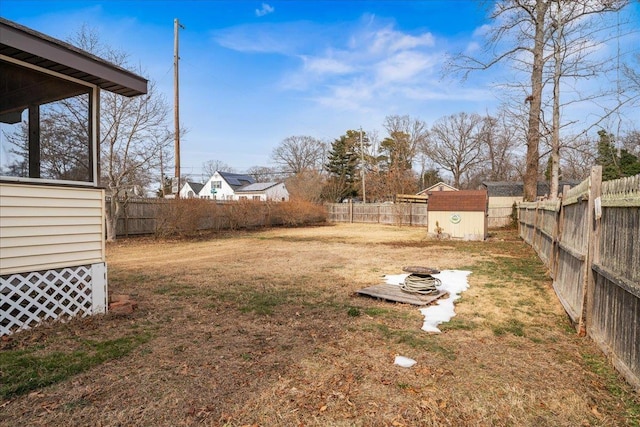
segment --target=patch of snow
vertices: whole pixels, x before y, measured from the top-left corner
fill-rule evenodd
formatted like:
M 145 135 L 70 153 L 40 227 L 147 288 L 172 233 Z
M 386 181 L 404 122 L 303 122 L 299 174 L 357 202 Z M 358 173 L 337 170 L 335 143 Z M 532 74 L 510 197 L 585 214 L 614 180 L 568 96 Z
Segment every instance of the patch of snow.
M 398 275 L 386 275 L 384 276 L 387 284 L 397 285 L 401 285 L 409 274 L 400 274 Z
M 454 302 L 459 299 L 462 292 L 468 289 L 469 285 L 467 280 L 467 276 L 472 273 L 470 271 L 452 270 L 444 270 L 437 274 L 432 275 L 440 280 L 441 284 L 437 289 L 448 291 L 450 295 L 446 298 L 439 298 L 435 304 L 419 310 L 424 315 L 424 322 L 422 328 L 425 332 L 441 333 L 437 326 L 442 323 L 449 321 L 455 314 Z M 387 284 L 401 285 L 409 274 L 401 274 L 399 275 L 386 275 L 385 278 Z
M 396 356 L 395 359 L 394 364 L 398 365 L 405 368 L 409 368 L 413 366 L 417 363 L 416 361 L 407 357 L 401 356 Z

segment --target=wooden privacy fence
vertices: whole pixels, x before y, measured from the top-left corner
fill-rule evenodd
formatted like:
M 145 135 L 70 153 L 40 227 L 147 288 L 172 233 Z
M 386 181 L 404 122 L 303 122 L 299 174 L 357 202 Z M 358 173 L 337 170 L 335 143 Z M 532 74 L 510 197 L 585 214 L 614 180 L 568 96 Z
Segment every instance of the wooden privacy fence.
M 164 206 L 168 206 L 169 200 L 165 199 L 144 199 L 131 199 L 126 201 L 123 213 L 118 220 L 116 230 L 116 236 L 123 237 L 138 235 L 154 234 L 157 229 L 157 218 L 159 210 Z M 110 205 L 107 200 L 106 209 L 110 209 Z
M 421 203 L 336 203 L 332 204 L 327 204 L 328 220 L 332 222 L 367 223 L 374 223 L 400 225 L 428 226 L 427 204 Z
M 151 234 L 165 235 L 189 233 L 205 230 L 221 230 L 251 228 L 280 225 L 299 225 L 326 221 L 325 207 L 309 203 L 291 202 L 237 201 L 216 201 L 205 199 L 128 199 L 124 204 L 124 211 L 118 219 L 115 236 L 122 237 Z M 107 197 L 106 210 L 112 208 Z
M 640 390 L 640 175 L 601 183 L 601 170 L 599 166 L 593 168 L 590 177 L 579 185 L 571 189 L 565 188 L 563 199 L 556 202 L 521 203 L 518 207 L 519 214 L 520 236 L 536 250 L 540 258 L 547 266 L 553 279 L 554 290 L 569 316 L 575 323 L 579 333 L 589 335 L 611 359 L 614 365 L 634 387 Z

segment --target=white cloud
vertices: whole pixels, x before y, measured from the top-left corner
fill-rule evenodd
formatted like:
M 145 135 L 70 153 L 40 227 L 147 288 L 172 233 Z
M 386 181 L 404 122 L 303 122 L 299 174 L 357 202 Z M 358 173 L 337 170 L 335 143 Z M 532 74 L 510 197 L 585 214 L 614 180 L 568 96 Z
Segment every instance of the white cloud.
M 492 29 L 491 25 L 487 24 L 484 24 L 474 30 L 472 37 L 476 38 L 477 37 L 483 37 L 487 35 L 491 30 Z
M 368 106 L 374 95 L 372 86 L 363 81 L 355 81 L 348 85 L 330 85 L 325 92 L 313 98 L 316 102 L 325 107 L 332 109 L 356 111 L 369 110 Z
M 425 33 L 415 36 L 398 32 L 388 27 L 377 31 L 371 34 L 372 41 L 369 45 L 369 49 L 374 53 L 392 53 L 400 51 L 422 47 L 432 47 L 435 43 L 435 39 L 431 33 Z
M 376 64 L 376 76 L 379 83 L 406 82 L 417 76 L 422 72 L 437 65 L 434 57 L 421 52 L 411 51 L 402 51 Z
M 296 55 L 304 44 L 304 40 L 289 36 L 300 30 L 296 24 L 278 24 L 265 23 L 263 24 L 250 24 L 234 26 L 213 32 L 213 38 L 216 43 L 226 48 L 246 53 L 274 53 L 286 55 Z
M 257 24 L 232 27 L 217 32 L 215 36 L 218 43 L 225 47 L 247 53 L 274 53 L 286 56 L 285 60 L 278 63 L 282 65 L 279 90 L 296 92 L 296 96 L 315 102 L 318 106 L 354 112 L 373 111 L 378 108 L 392 109 L 406 101 L 416 102 L 465 98 L 463 88 L 452 93 L 437 79 L 445 59 L 444 47 L 437 45 L 435 37 L 427 31 L 409 33 L 399 30 L 395 23 L 387 21 L 383 22 L 371 15 L 366 15 L 358 23 L 343 23 L 330 26 L 321 26 L 305 21 Z M 487 93 L 470 95 L 467 99 L 487 97 Z M 291 67 L 291 60 L 299 61 L 297 66 Z
M 319 74 L 345 74 L 353 71 L 354 67 L 349 64 L 331 57 L 318 57 L 302 56 L 304 63 L 304 70 Z
M 256 16 L 261 17 L 274 12 L 275 8 L 270 5 L 266 3 L 262 3 L 261 8 L 262 9 L 256 9 L 255 12 Z
M 468 55 L 472 54 L 481 50 L 481 46 L 478 42 L 472 41 L 473 42 L 469 42 L 465 50 L 465 54 L 469 54 Z

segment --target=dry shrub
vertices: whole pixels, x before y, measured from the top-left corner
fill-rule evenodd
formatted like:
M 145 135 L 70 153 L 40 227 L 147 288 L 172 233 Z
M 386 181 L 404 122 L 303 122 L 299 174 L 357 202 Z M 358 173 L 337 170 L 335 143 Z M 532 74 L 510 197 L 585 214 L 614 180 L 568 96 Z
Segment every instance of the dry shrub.
M 292 200 L 287 202 L 281 202 L 271 205 L 271 209 L 270 216 L 272 224 L 280 224 L 290 226 L 297 226 L 305 224 L 310 224 L 326 222 L 327 218 L 327 213 L 326 208 L 322 205 L 302 200 Z
M 268 224 L 268 209 L 265 202 L 246 200 L 242 200 L 235 202 L 229 202 L 224 204 L 223 209 L 224 215 L 228 222 L 229 228 L 233 230 L 251 228 L 261 227 Z
M 180 236 L 191 235 L 201 230 L 210 229 L 217 229 L 221 228 L 220 214 L 218 205 L 212 201 L 204 199 L 173 199 L 164 204 L 158 205 L 158 209 L 156 213 L 156 223 L 155 234 L 159 237 Z
M 175 199 L 157 206 L 155 236 L 160 237 L 183 236 L 191 236 L 205 230 L 229 230 L 248 229 L 276 225 L 296 226 L 321 222 L 325 222 L 327 218 L 326 209 L 321 205 L 300 200 L 285 202 L 264 202 L 247 200 L 220 202 L 204 199 Z

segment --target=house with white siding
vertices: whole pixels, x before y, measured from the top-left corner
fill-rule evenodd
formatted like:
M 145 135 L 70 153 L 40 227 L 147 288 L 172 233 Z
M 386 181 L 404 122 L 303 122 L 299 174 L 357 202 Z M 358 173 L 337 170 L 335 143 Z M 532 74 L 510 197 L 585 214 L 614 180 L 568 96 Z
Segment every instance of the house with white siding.
M 235 199 L 238 200 L 273 201 L 289 201 L 289 194 L 284 183 L 280 182 L 268 182 L 266 183 L 258 183 L 250 184 L 235 191 Z
M 184 184 L 179 193 L 180 199 L 196 198 L 200 198 L 199 197 L 200 192 L 205 185 L 201 183 L 191 182 L 189 181 Z
M 204 185 L 199 194 L 200 198 L 205 198 L 226 201 L 236 200 L 235 195 L 236 190 L 256 182 L 250 175 L 216 171 Z
M 148 80 L 63 42 L 0 17 L 0 133 L 0 219 L 0 336 L 32 327 L 45 320 L 104 313 L 108 308 L 104 223 L 105 193 L 98 185 L 99 167 L 99 108 L 100 90 L 106 90 L 128 97 L 146 94 Z M 78 127 L 63 130 L 53 116 L 66 113 L 75 115 Z M 57 148 L 58 154 L 52 156 L 49 150 Z M 68 147 L 74 147 L 73 155 L 69 155 Z

